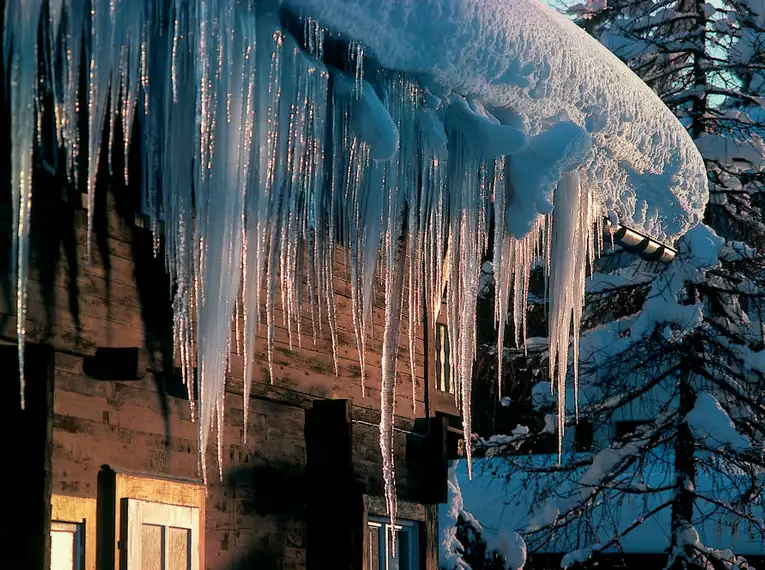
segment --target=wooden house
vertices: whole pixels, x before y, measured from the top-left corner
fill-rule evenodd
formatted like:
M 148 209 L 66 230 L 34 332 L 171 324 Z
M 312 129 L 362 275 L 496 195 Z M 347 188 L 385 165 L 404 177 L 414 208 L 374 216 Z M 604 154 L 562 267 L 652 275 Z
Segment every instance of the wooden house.
M 208 449 L 209 480 L 206 487 L 200 477 L 196 423 L 172 353 L 172 318 L 169 282 L 164 272 L 162 253 L 154 257 L 150 232 L 137 224 L 134 190 L 102 183 L 95 208 L 91 260 L 87 255 L 86 211 L 60 180 L 38 176 L 32 226 L 25 374 L 26 408 L 20 409 L 15 320 L 15 289 L 9 278 L 11 204 L 2 204 L 4 278 L 2 288 L 3 417 L 13 521 L 9 538 L 12 568 L 70 570 L 325 569 L 375 570 L 395 567 L 385 547 L 388 537 L 379 448 L 381 317 L 367 350 L 366 393 L 362 392 L 342 253 L 337 254 L 337 290 L 339 375 L 334 374 L 331 345 L 325 336 L 304 335 L 300 344 L 289 345 L 286 330 L 277 328 L 274 356 L 275 382 L 270 384 L 265 344 L 259 339 L 253 378 L 244 380 L 242 350 L 233 345 L 227 382 L 219 478 L 215 444 Z M 447 455 L 459 437 L 449 365 L 435 342 L 447 342 L 442 325 L 437 335 L 425 326 L 416 342 L 416 403 L 413 399 L 405 334 L 398 363 L 395 452 L 399 507 L 397 568 L 436 570 L 438 552 L 438 504 L 446 500 Z M 250 401 L 243 400 L 244 381 L 252 381 Z M 249 407 L 249 421 L 244 425 L 244 405 Z

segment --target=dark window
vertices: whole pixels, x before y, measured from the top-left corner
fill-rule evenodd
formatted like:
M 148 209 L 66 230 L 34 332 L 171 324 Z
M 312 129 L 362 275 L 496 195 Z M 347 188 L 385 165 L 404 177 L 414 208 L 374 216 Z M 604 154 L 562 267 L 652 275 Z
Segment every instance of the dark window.
M 593 441 L 593 426 L 591 422 L 587 420 L 580 420 L 575 427 L 575 452 L 588 452 L 592 451 Z
M 625 421 L 617 421 L 615 424 L 615 439 L 619 440 L 627 438 L 634 434 L 640 426 L 647 424 L 648 422 L 641 420 L 627 420 Z
M 555 433 L 541 433 L 533 435 L 529 440 L 525 441 L 515 449 L 512 447 L 506 452 L 511 455 L 549 455 L 558 453 L 558 445 L 557 438 Z
M 448 393 L 454 393 L 454 385 L 453 372 L 450 360 L 450 349 L 448 327 L 442 324 L 436 324 L 436 389 Z
M 558 454 L 558 442 L 556 434 L 550 433 L 545 433 L 536 438 L 531 447 L 530 453 L 535 454 Z

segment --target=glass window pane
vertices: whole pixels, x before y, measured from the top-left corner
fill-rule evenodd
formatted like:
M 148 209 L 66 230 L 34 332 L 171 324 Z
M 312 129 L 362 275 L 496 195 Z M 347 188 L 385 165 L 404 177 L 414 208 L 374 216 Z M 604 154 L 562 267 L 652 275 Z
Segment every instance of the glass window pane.
M 68 530 L 51 530 L 51 570 L 75 570 L 75 557 L 74 553 L 75 543 L 75 532 Z
M 411 543 L 411 533 L 407 530 L 399 530 L 397 533 L 397 551 L 396 553 L 398 557 L 398 570 L 412 570 L 411 565 L 412 544 Z
M 165 570 L 163 567 L 163 527 L 156 525 L 143 524 L 141 530 L 141 570 Z
M 370 515 L 368 526 L 368 566 L 370 570 L 420 570 L 418 543 L 418 524 L 413 521 L 396 521 L 396 531 L 395 557 L 392 548 L 391 524 L 385 517 Z
M 448 326 L 441 324 L 436 324 L 436 388 L 441 391 L 453 393 L 452 371 L 450 361 L 450 347 L 449 343 Z
M 189 546 L 190 540 L 190 531 L 186 529 L 169 527 L 168 530 L 168 562 L 167 566 L 168 570 L 190 570 Z
M 380 527 L 370 525 L 368 528 L 368 538 L 369 542 L 368 559 L 368 566 L 369 570 L 381 570 L 380 565 Z

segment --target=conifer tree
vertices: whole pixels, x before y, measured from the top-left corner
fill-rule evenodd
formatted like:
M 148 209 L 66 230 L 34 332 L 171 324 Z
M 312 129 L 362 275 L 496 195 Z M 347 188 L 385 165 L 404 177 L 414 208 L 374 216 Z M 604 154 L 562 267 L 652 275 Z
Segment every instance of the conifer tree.
M 529 454 L 554 431 L 554 408 L 541 377 L 527 372 L 544 368 L 544 350 L 520 358 L 518 350 L 505 349 L 504 359 L 524 363 L 526 374 L 504 379 L 509 391 L 531 393 L 539 419 L 529 421 L 528 404 L 510 404 L 530 429 L 479 443 L 489 455 L 506 454 L 508 465 L 508 494 L 524 493 L 516 506 L 529 512 L 517 519 L 529 550 L 568 553 L 563 564 L 593 564 L 602 552 L 617 552 L 636 534 L 656 542 L 654 552 L 667 554 L 667 568 L 745 568 L 745 561 L 734 551 L 714 546 L 731 542 L 731 536 L 746 536 L 751 543 L 765 546 L 765 522 L 760 498 L 765 487 L 765 324 L 765 194 L 763 185 L 765 112 L 761 106 L 765 92 L 765 4 L 752 0 L 722 0 L 714 5 L 696 0 L 593 0 L 568 8 L 576 21 L 614 52 L 659 94 L 689 131 L 707 164 L 711 192 L 704 223 L 679 240 L 677 258 L 665 267 L 642 261 L 619 249 L 605 252 L 589 284 L 580 354 L 579 407 L 566 410 L 570 432 L 589 424 L 595 434 L 592 451 L 583 450 L 578 437 L 570 436 L 563 456 Z M 483 376 L 489 376 L 495 367 L 483 366 Z

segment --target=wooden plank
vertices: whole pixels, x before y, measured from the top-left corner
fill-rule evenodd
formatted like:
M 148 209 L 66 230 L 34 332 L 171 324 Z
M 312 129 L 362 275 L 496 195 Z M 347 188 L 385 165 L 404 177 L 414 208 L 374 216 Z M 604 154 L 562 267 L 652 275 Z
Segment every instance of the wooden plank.
M 424 524 L 421 531 L 421 543 L 424 547 L 423 558 L 423 570 L 439 570 L 439 544 L 440 542 L 438 516 L 438 505 L 426 505 L 425 510 L 426 516 Z

